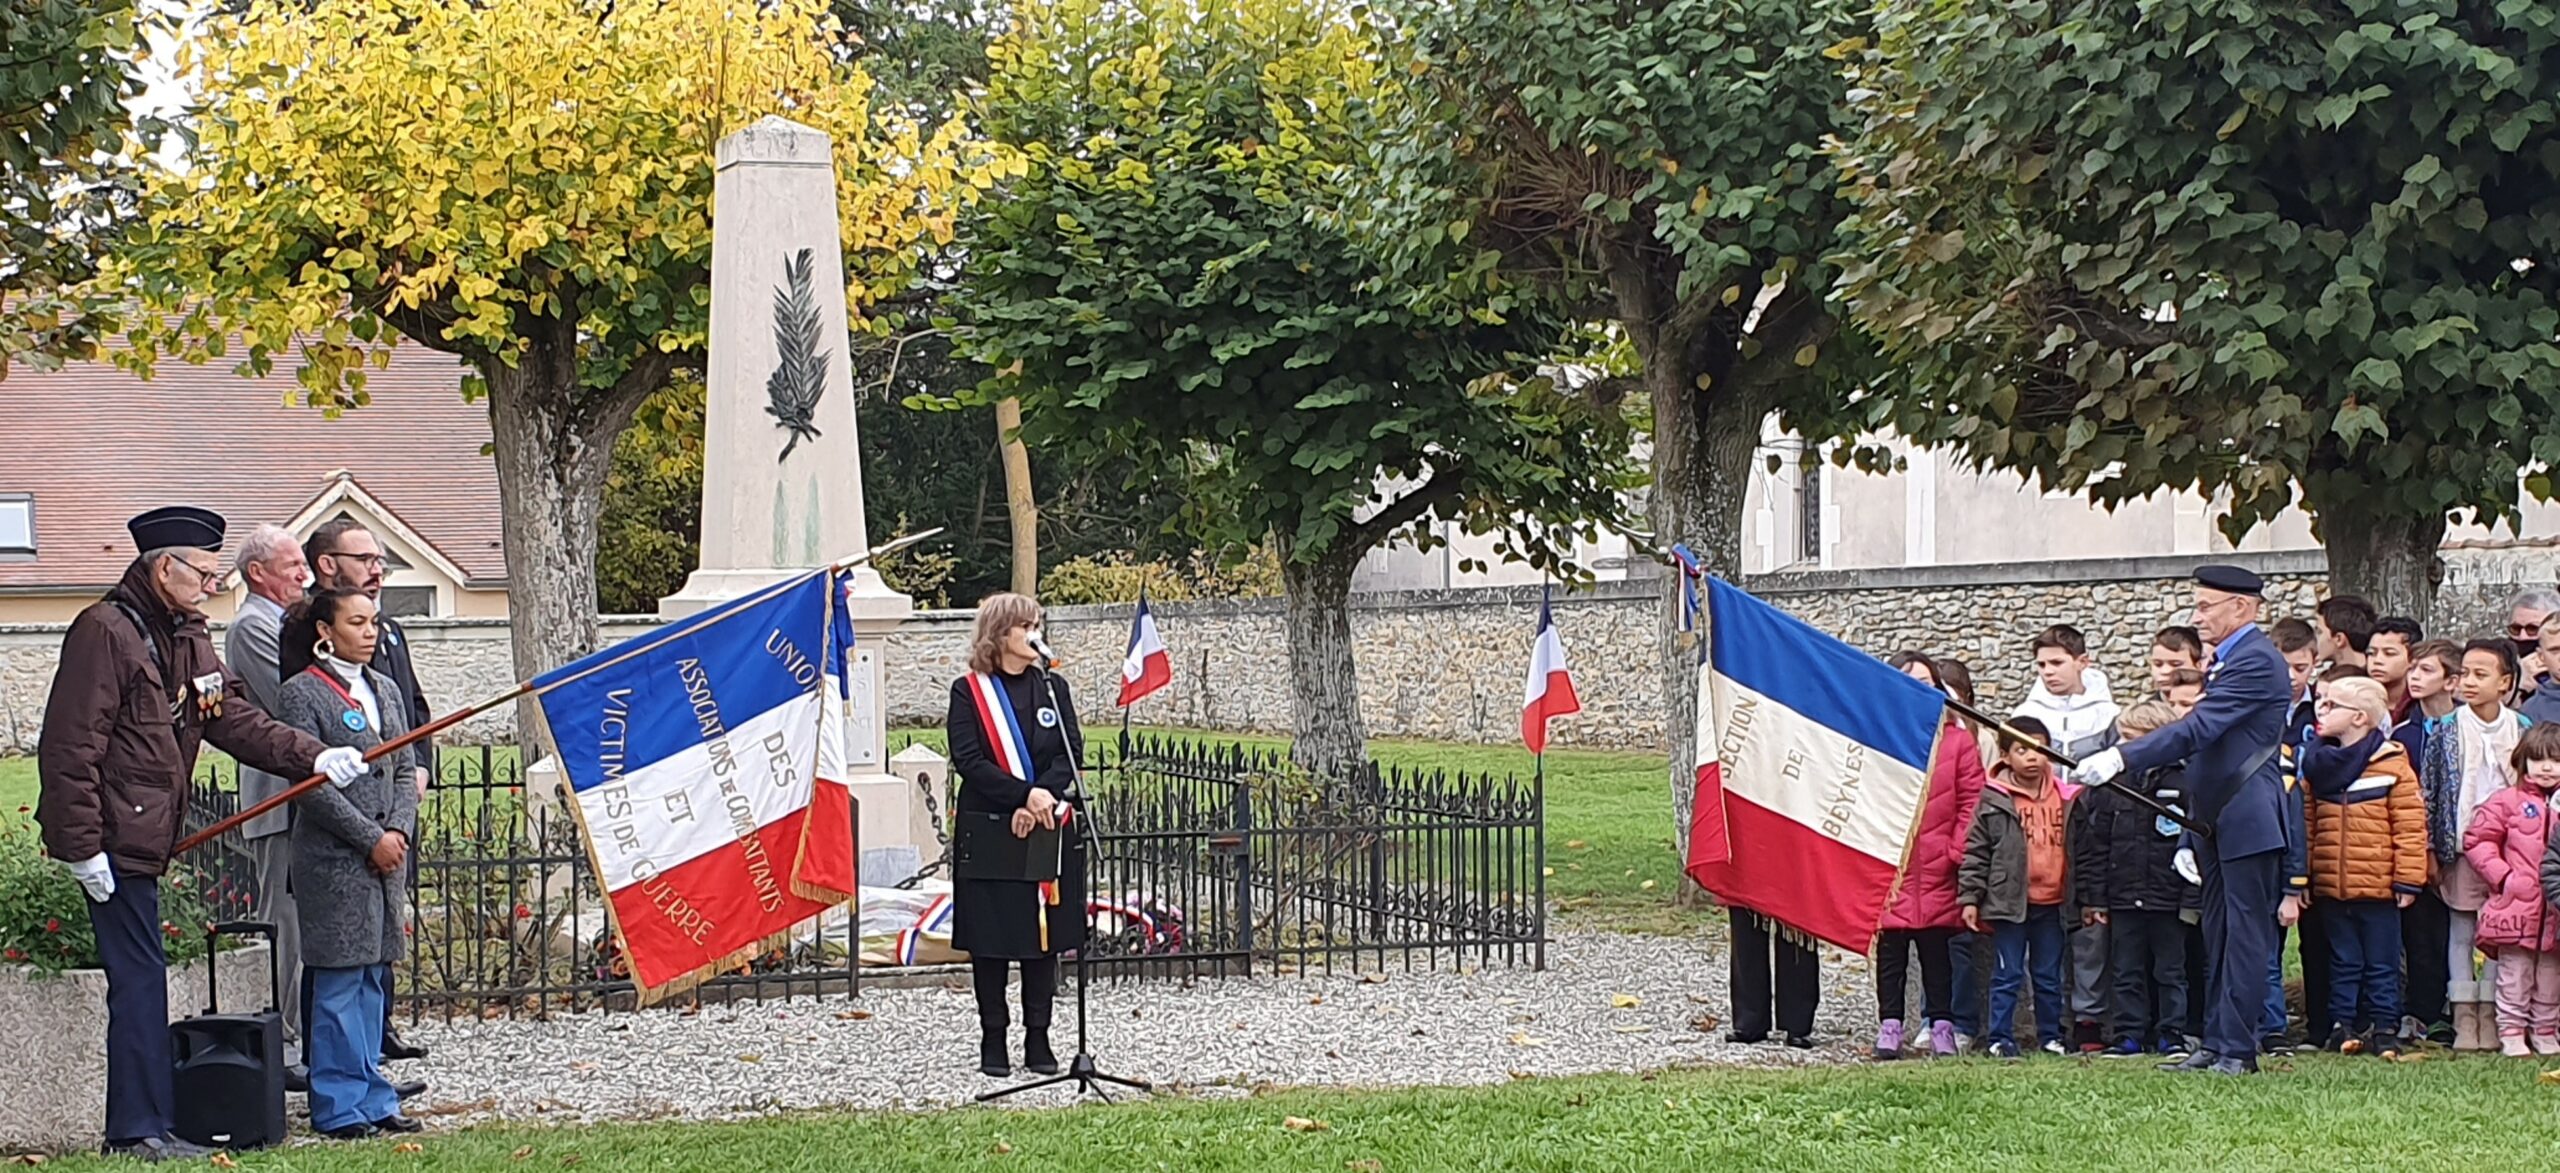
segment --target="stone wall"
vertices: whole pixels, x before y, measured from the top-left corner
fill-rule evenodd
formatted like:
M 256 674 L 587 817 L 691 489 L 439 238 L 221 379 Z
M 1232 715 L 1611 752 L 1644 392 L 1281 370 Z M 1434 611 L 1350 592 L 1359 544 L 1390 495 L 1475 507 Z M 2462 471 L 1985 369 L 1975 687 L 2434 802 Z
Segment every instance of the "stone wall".
M 2023 695 L 2031 671 L 2026 640 L 2044 625 L 2068 622 L 2083 629 L 2120 692 L 2140 691 L 2150 633 L 2188 615 L 2190 557 L 1755 575 L 1744 586 L 1827 631 L 1879 654 L 1909 647 L 1969 661 L 1986 705 L 2002 707 Z M 1362 594 L 1353 601 L 1364 711 L 1374 735 L 1499 744 L 1516 739 L 1521 687 L 1540 591 L 1518 587 Z M 1137 707 L 1142 724 L 1286 733 L 1288 706 L 1282 608 L 1277 599 L 1157 604 L 1156 615 L 1175 662 L 1175 683 Z M 1657 645 L 1667 611 L 1648 583 L 1618 582 L 1555 596 L 1555 612 L 1585 708 L 1554 726 L 1558 745 L 1658 749 L 1663 743 Z M 973 614 L 963 611 L 923 611 L 889 639 L 884 698 L 892 724 L 937 724 L 947 711 L 949 683 L 962 669 Z M 516 680 L 503 620 L 419 620 L 407 624 L 425 691 L 438 706 L 494 694 Z M 2521 588 L 2552 583 L 2550 546 L 2449 547 L 2438 629 L 2466 635 L 2498 630 L 2507 600 Z M 1085 718 L 1098 726 L 1119 716 L 1111 706 L 1129 623 L 1129 607 L 1060 607 L 1049 617 L 1049 633 Z M 0 753 L 31 751 L 62 633 L 58 626 L 0 627 Z M 2221 555 L 2270 579 L 2270 615 L 2307 615 L 2326 578 L 2318 551 Z M 476 719 L 448 737 L 463 741 L 505 740 L 515 733 L 509 710 Z M 602 629 L 610 642 L 653 630 L 654 619 L 614 616 Z

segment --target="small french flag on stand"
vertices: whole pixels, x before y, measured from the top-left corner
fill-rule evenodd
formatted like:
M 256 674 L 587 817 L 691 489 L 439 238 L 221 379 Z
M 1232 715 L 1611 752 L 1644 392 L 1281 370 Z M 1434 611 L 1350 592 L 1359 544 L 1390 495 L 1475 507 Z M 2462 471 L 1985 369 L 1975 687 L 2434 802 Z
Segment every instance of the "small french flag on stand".
M 1523 743 L 1534 754 L 1543 754 L 1547 743 L 1547 725 L 1551 718 L 1581 711 L 1561 640 L 1553 624 L 1551 598 L 1542 595 L 1540 618 L 1527 676 L 1521 721 Z
M 1124 708 L 1169 684 L 1173 678 L 1169 654 L 1161 638 L 1143 588 L 1133 622 L 1133 628 L 1122 667 L 1122 680 L 1117 705 Z

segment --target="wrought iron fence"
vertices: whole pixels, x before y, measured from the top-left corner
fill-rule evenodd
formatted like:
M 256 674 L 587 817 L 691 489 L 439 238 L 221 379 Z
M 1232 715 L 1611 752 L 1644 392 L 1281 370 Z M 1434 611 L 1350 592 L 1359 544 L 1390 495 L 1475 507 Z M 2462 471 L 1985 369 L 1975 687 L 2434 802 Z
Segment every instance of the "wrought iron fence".
M 1094 961 L 1109 976 L 1139 979 L 1352 967 L 1431 968 L 1468 962 L 1544 965 L 1543 796 L 1539 783 L 1486 775 L 1370 767 L 1346 782 L 1317 781 L 1275 754 L 1173 738 L 1140 737 L 1093 749 L 1087 776 L 1100 843 L 1089 894 L 1095 920 Z M 509 1017 L 632 1005 L 633 992 L 577 826 L 559 795 L 530 793 L 513 747 L 447 748 L 421 807 L 412 896 L 412 948 L 395 970 L 395 1000 L 412 1017 Z M 697 988 L 704 1002 L 852 992 L 862 981 L 859 919 L 836 913 L 799 930 L 787 945 Z M 214 841 L 197 860 L 218 914 L 251 919 L 258 913 L 257 871 L 248 846 L 236 832 Z M 239 808 L 229 770 L 207 768 L 192 789 L 190 824 L 206 826 Z

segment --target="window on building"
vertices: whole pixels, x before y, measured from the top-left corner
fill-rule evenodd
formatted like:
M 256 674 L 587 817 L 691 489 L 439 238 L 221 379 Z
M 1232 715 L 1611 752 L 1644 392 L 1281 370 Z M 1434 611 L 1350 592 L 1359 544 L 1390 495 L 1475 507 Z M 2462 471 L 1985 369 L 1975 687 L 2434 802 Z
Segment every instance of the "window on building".
M 1799 464 L 1799 517 L 1802 542 L 1798 556 L 1803 562 L 1819 564 L 1822 555 L 1822 461 L 1818 451 L 1808 444 Z
M 431 586 L 386 586 L 380 591 L 379 604 L 380 611 L 395 618 L 432 617 L 435 609 L 435 588 Z
M 0 558 L 30 558 L 36 553 L 32 495 L 0 493 Z

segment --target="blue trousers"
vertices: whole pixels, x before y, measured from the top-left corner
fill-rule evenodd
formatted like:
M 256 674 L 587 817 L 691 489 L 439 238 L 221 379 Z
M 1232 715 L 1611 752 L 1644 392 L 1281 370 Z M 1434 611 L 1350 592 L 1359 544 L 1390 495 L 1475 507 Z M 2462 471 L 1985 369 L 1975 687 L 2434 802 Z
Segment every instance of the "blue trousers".
M 387 964 L 360 967 L 328 968 L 306 966 L 311 988 L 311 1016 L 306 1021 L 306 1047 L 309 1061 L 310 1107 L 314 1128 L 324 1132 L 356 1124 L 380 1121 L 398 1113 L 398 1097 L 377 1068 L 389 976 Z
M 2281 896 L 2281 851 L 2269 851 L 2221 861 L 2209 850 L 2199 853 L 2203 881 L 2202 917 L 2209 962 L 2204 1048 L 2226 1058 L 2254 1059 L 2269 995 L 2268 971 L 2278 958 L 2279 926 L 2276 913 Z
M 1980 1036 L 1984 993 L 1984 986 L 1976 956 L 1983 935 L 1958 930 L 1949 939 L 1952 1006 L 1951 1020 L 1960 1034 L 1971 1037 Z
M 2394 901 L 2327 901 L 2318 907 L 2324 916 L 2330 967 L 2330 1013 L 2335 1024 L 2357 1032 L 2397 1033 L 2401 1017 L 2401 918 Z
M 2289 1029 L 2288 1007 L 2284 992 L 2282 957 L 2287 931 L 2278 919 L 2271 930 L 2272 943 L 2267 962 L 2267 985 L 2264 1008 L 2260 1016 L 2259 1032 L 2262 1037 L 2281 1036 Z
M 2021 986 L 2032 977 L 2038 1044 L 2062 1040 L 2065 1022 L 2063 984 L 2069 961 L 2060 905 L 2031 906 L 2025 922 L 1993 922 L 1995 956 L 1984 1039 L 1989 1042 L 2014 1044 L 2014 1023 Z
M 117 874 L 115 894 L 106 902 L 89 902 L 88 911 L 107 978 L 108 1032 L 106 1042 L 107 1074 L 105 1137 L 111 1144 L 159 1138 L 170 1133 L 174 1101 L 173 1061 L 170 1046 L 167 977 L 157 878 Z

